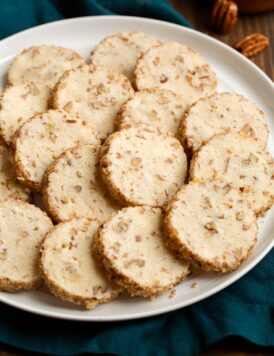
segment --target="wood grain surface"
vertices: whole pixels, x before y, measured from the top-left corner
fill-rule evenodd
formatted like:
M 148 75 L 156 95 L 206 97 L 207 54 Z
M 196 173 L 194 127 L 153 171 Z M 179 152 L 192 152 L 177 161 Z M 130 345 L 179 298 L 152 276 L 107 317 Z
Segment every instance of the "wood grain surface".
M 240 15 L 236 26 L 233 32 L 227 35 L 218 35 L 211 30 L 210 23 L 210 1 L 202 0 L 172 0 L 171 2 L 175 8 L 185 16 L 195 29 L 208 34 L 230 45 L 249 34 L 256 32 L 262 33 L 269 37 L 270 41 L 270 45 L 268 49 L 251 59 L 256 65 L 258 65 L 273 81 L 274 77 L 274 12 L 257 15 Z M 212 346 L 199 355 L 204 356 L 245 356 L 254 355 L 258 356 L 267 355 L 274 355 L 274 348 L 266 348 L 254 345 L 242 339 L 235 337 L 230 337 L 217 344 Z M 0 356 L 19 356 L 36 355 L 38 354 L 18 350 L 14 348 L 0 344 Z
M 192 24 L 195 29 L 214 37 L 227 44 L 233 46 L 237 41 L 250 34 L 257 32 L 266 35 L 270 41 L 270 46 L 251 60 L 263 70 L 273 81 L 274 77 L 274 11 L 256 15 L 239 15 L 238 21 L 234 29 L 230 34 L 224 35 L 217 35 L 211 28 L 211 1 L 201 0 L 172 0 L 171 2 L 176 9 L 183 14 L 188 21 Z

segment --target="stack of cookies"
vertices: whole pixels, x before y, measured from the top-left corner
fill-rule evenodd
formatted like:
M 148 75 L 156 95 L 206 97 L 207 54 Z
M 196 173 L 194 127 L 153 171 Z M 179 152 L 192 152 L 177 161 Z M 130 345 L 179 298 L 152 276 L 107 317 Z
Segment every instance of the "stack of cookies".
M 161 295 L 185 279 L 194 265 L 206 271 L 225 273 L 235 270 L 250 254 L 257 240 L 258 230 L 256 219 L 268 210 L 274 203 L 274 164 L 271 155 L 267 152 L 268 128 L 262 111 L 253 103 L 237 93 L 216 93 L 217 78 L 207 61 L 197 52 L 188 46 L 173 42 L 164 43 L 155 38 L 139 32 L 115 34 L 104 39 L 96 46 L 87 62 L 73 50 L 50 45 L 36 46 L 26 49 L 13 60 L 8 70 L 8 83 L 0 99 L 0 131 L 2 142 L 0 151 L 0 290 L 10 292 L 38 288 L 43 282 L 54 295 L 64 300 L 80 304 L 90 310 L 99 304 L 108 302 L 125 292 L 132 296 L 154 298 Z M 44 211 L 32 203 L 34 194 L 42 197 Z

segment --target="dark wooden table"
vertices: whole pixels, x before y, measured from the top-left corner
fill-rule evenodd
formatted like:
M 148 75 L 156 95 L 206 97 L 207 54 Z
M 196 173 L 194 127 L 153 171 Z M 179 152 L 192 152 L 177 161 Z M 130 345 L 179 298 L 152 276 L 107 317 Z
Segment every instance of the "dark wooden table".
M 261 33 L 269 37 L 270 45 L 268 49 L 251 59 L 256 64 L 273 80 L 274 78 L 274 11 L 267 13 L 255 15 L 244 15 L 240 14 L 238 21 L 232 33 L 225 35 L 218 35 L 211 30 L 210 21 L 210 5 L 211 1 L 205 0 L 171 0 L 171 2 L 176 9 L 183 14 L 188 21 L 192 24 L 195 29 L 205 33 L 222 41 L 232 46 L 237 41 L 249 34 L 256 32 Z
M 233 32 L 224 36 L 218 35 L 210 30 L 210 17 L 209 2 L 205 0 L 171 0 L 173 6 L 186 17 L 195 29 L 208 34 L 232 46 L 238 40 L 251 33 L 258 32 L 262 33 L 268 36 L 270 40 L 270 47 L 266 50 L 251 60 L 260 67 L 270 78 L 274 79 L 274 12 L 258 15 L 241 15 Z M 208 356 L 212 355 L 221 356 L 243 356 L 254 355 L 258 356 L 267 354 L 274 355 L 274 348 L 265 348 L 250 344 L 246 341 L 239 338 L 231 337 L 211 347 L 203 352 L 200 356 Z M 18 356 L 37 355 L 29 352 L 25 352 L 0 344 L 0 356 Z

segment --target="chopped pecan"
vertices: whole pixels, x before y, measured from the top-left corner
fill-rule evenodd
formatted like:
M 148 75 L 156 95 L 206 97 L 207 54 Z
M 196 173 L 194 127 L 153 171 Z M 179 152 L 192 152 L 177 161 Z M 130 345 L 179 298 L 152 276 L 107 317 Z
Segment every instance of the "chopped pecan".
M 160 83 L 166 83 L 168 81 L 168 77 L 164 74 L 163 73 L 160 77 Z
M 67 102 L 64 106 L 63 109 L 68 112 L 73 109 L 74 105 L 72 101 Z
M 39 90 L 35 84 L 34 83 L 30 83 L 28 84 L 29 94 L 30 94 L 35 96 L 39 94 Z
M 139 166 L 141 164 L 142 160 L 140 157 L 135 157 L 131 159 L 131 164 L 134 166 Z
M 135 241 L 138 242 L 140 242 L 142 239 L 140 235 L 136 235 L 135 237 Z
M 144 260 L 140 258 L 135 258 L 137 259 L 134 259 L 124 262 L 124 267 L 127 269 L 131 267 L 131 265 L 135 265 L 139 267 L 140 267 L 140 268 L 145 266 L 145 260 Z
M 215 31 L 222 34 L 226 34 L 232 31 L 234 27 L 236 24 L 238 17 L 238 6 L 233 1 L 223 0 L 217 0 L 214 5 L 213 7 L 212 14 L 212 24 Z
M 255 135 L 253 128 L 250 125 L 246 124 L 242 127 L 241 132 L 242 132 L 246 135 L 250 137 L 254 137 Z
M 5 248 L 4 249 L 0 251 L 0 260 L 4 261 L 5 260 L 7 259 L 8 250 Z
M 209 198 L 208 197 L 204 197 L 204 207 L 205 209 L 210 208 L 212 208 L 212 205 Z
M 234 48 L 241 52 L 244 56 L 249 57 L 247 58 L 252 57 L 263 51 L 263 50 L 269 46 L 269 39 L 265 36 L 259 33 L 256 33 L 249 35 L 244 38 L 236 43 L 234 46 Z
M 224 194 L 228 194 L 232 188 L 231 187 L 229 184 L 226 184 L 223 188 Z
M 109 91 L 109 89 L 102 83 L 100 83 L 97 87 L 97 89 L 96 90 L 98 95 L 100 95 Z
M 114 225 L 113 228 L 112 228 L 115 233 L 118 233 L 127 232 L 129 226 L 128 223 L 122 220 L 118 222 L 117 225 Z
M 226 159 L 224 170 L 224 173 L 227 173 L 228 168 L 230 160 L 230 157 Z
M 77 170 L 76 173 L 77 177 L 82 178 L 82 174 L 81 171 Z
M 67 204 L 69 202 L 67 198 L 65 197 L 61 199 L 61 203 L 63 204 Z
M 155 175 L 156 177 L 157 178 L 161 181 L 165 181 L 165 180 L 161 175 L 157 174 Z
M 176 290 L 174 289 L 172 290 L 171 290 L 169 295 L 168 298 L 171 299 L 176 295 Z
M 218 231 L 215 223 L 213 222 L 208 222 L 204 225 L 205 229 L 206 229 L 211 232 L 214 233 L 218 233 Z
M 160 62 L 160 58 L 158 57 L 157 57 L 153 60 L 153 64 L 156 66 L 158 66 Z
M 79 185 L 75 185 L 77 186 L 74 186 L 75 191 L 78 193 L 80 193 L 82 191 L 82 187 Z
M 242 221 L 244 217 L 244 216 L 243 212 L 237 212 L 236 215 L 236 220 L 238 221 Z
M 93 289 L 93 293 L 95 296 L 101 293 L 103 294 L 106 293 L 108 288 L 106 287 L 99 286 L 95 286 L 91 289 Z

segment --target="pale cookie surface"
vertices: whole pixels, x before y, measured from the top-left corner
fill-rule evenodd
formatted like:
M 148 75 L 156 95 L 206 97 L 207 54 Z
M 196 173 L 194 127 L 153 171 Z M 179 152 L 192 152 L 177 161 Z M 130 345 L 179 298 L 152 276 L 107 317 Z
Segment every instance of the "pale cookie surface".
M 160 44 L 160 42 L 155 38 L 151 36 L 146 35 L 140 32 L 133 32 L 129 33 L 119 33 L 109 36 L 104 39 L 96 46 L 94 50 L 91 54 L 91 62 L 96 65 L 101 65 L 106 67 L 112 69 L 116 70 L 127 76 L 129 80 L 132 80 L 133 72 L 139 57 L 150 48 L 153 46 Z
M 5 148 L 0 146 L 0 202 L 9 199 L 19 199 L 27 201 L 29 198 L 29 194 L 16 178 L 16 172 L 14 167 L 11 162 L 10 155 L 9 151 Z
M 46 113 L 36 116 L 24 124 L 18 131 L 14 144 L 15 148 L 14 159 L 18 176 L 21 182 L 32 189 L 39 191 L 41 188 L 43 177 L 46 171 L 56 158 L 64 151 L 80 144 L 98 144 L 99 141 L 94 130 L 88 121 L 82 120 L 71 116 L 64 112 L 51 110 Z
M 255 216 L 241 193 L 225 182 L 214 181 L 202 183 L 191 183 L 183 187 L 171 200 L 166 207 L 165 228 L 167 235 L 167 242 L 171 249 L 183 258 L 195 263 L 199 266 L 206 270 L 224 273 L 234 270 L 246 259 L 251 252 L 256 242 L 258 230 Z
M 257 106 L 239 94 L 231 93 L 218 93 L 206 98 L 202 98 L 190 108 L 181 124 L 179 131 L 180 138 L 186 148 L 192 152 L 197 151 L 201 146 L 204 143 L 216 134 L 226 133 L 226 131 L 237 132 L 242 132 L 248 136 L 253 138 L 262 148 L 266 147 L 268 136 L 268 129 L 265 121 L 263 112 L 258 109 Z
M 135 93 L 127 78 L 118 72 L 101 67 L 90 65 L 81 68 L 67 72 L 61 77 L 59 82 L 55 88 L 53 96 L 53 106 L 57 109 L 63 109 L 71 115 L 76 115 L 82 118 L 90 121 L 99 132 L 101 137 L 104 138 L 115 130 L 116 122 L 116 116 L 122 104 Z
M 76 52 L 71 49 L 50 45 L 42 45 L 38 46 L 34 46 L 26 49 L 14 58 L 8 70 L 8 80 L 9 84 L 14 84 L 23 83 L 27 81 L 41 82 L 53 88 L 61 75 L 66 71 L 84 65 L 85 63 L 84 59 Z
M 51 292 L 58 297 L 64 300 L 80 304 L 88 309 L 92 309 L 98 304 L 110 301 L 118 295 L 121 289 L 108 280 L 105 274 L 92 255 L 92 245 L 93 237 L 99 226 L 97 222 L 89 220 L 85 218 L 71 220 L 57 225 L 47 235 L 41 247 L 41 260 L 40 264 L 45 281 Z
M 49 169 L 45 177 L 43 185 L 43 201 L 48 211 L 55 221 L 64 221 L 75 217 L 84 216 L 97 219 L 95 220 L 102 222 L 114 212 L 118 209 L 117 204 L 114 204 L 108 195 L 102 183 L 98 165 L 99 161 L 100 147 L 92 145 L 83 145 L 64 152 L 53 164 Z
M 178 132 L 178 128 L 187 107 L 183 96 L 166 89 L 150 88 L 135 93 L 134 97 L 128 100 L 122 107 L 119 114 L 119 127 L 122 128 L 126 125 L 140 123 L 156 126 L 172 133 L 177 136 Z
M 224 135 L 216 135 L 205 144 L 201 148 L 193 157 L 190 168 L 190 179 L 201 181 L 206 181 L 214 179 L 224 179 L 243 192 L 246 198 L 254 212 L 259 215 L 271 207 L 274 201 L 274 165 L 272 157 L 261 148 L 256 141 L 242 134 L 231 133 Z
M 0 133 L 6 145 L 10 145 L 15 134 L 22 124 L 23 124 L 30 118 L 36 114 L 47 111 L 51 92 L 49 87 L 41 83 L 26 82 L 27 83 L 8 86 L 0 99 Z
M 187 172 L 187 160 L 183 148 L 180 143 L 172 134 L 162 131 L 158 128 L 147 125 L 134 125 L 126 128 L 110 136 L 105 143 L 102 150 L 101 169 L 103 179 L 113 196 L 122 203 L 126 205 L 138 205 L 161 206 L 181 187 L 185 180 Z
M 94 249 L 101 259 L 105 267 L 117 283 L 126 288 L 132 296 L 138 295 L 152 298 L 162 294 L 185 278 L 188 273 L 188 263 L 177 260 L 167 248 L 165 244 L 165 240 L 161 230 L 162 213 L 160 208 L 142 207 L 131 207 L 125 208 L 114 215 L 103 224 L 95 238 Z
M 135 80 L 135 84 L 138 90 L 154 87 L 169 89 L 182 94 L 186 100 L 188 104 L 190 104 L 202 97 L 215 92 L 217 81 L 216 76 L 205 59 L 198 53 L 191 48 L 174 42 L 168 42 L 158 46 L 154 47 L 149 50 L 139 58 L 134 74 Z
M 33 289 L 39 286 L 41 282 L 41 276 L 39 268 L 39 253 L 40 245 L 46 234 L 53 226 L 52 222 L 45 213 L 35 206 L 19 200 L 8 200 L 0 204 L 0 219 L 1 223 L 0 238 L 0 290 L 12 292 L 23 290 Z

